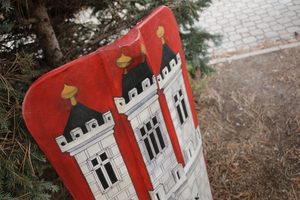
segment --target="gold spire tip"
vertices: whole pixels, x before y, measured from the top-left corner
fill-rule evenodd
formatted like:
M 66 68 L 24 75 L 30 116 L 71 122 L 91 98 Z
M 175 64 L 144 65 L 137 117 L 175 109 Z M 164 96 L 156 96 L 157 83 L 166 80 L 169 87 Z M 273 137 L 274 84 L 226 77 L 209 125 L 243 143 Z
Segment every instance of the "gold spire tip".
M 161 39 L 163 44 L 165 43 L 164 37 L 165 31 L 163 26 L 159 26 L 156 33 L 159 38 Z
M 64 99 L 70 99 L 72 105 L 75 106 L 77 103 L 77 99 L 76 101 L 75 95 L 77 94 L 78 90 L 79 89 L 74 86 L 70 86 L 66 84 L 64 84 L 64 87 L 61 93 L 61 97 Z
M 132 59 L 131 57 L 127 56 L 122 53 L 120 57 L 117 59 L 117 63 L 118 67 L 122 68 L 126 68 L 131 63 Z
M 141 52 L 144 56 L 146 53 L 146 49 L 144 44 L 141 44 Z
M 146 56 L 146 49 L 144 44 L 141 44 L 141 52 L 142 62 L 145 62 Z

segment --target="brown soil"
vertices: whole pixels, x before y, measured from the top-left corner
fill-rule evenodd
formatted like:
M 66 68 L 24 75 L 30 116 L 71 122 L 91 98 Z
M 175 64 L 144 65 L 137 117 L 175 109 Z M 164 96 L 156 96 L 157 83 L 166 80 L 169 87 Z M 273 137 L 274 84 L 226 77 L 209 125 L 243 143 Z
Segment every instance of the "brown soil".
M 300 48 L 294 48 L 275 52 L 215 66 L 216 72 L 213 76 L 202 80 L 192 80 L 192 87 L 195 92 L 195 96 L 205 148 L 209 175 L 213 194 L 215 200 L 234 199 L 245 199 L 296 200 L 300 199 Z

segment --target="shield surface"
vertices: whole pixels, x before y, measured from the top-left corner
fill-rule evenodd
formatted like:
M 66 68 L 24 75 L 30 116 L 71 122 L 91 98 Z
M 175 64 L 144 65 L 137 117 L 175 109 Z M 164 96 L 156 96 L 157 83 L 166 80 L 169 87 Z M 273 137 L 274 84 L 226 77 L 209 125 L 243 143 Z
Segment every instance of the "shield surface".
M 154 200 L 177 199 L 212 199 L 202 148 L 201 136 L 194 106 L 176 20 L 169 8 L 163 6 L 158 8 L 150 15 L 138 24 L 120 39 L 89 54 L 64 65 L 42 76 L 29 89 L 23 102 L 23 115 L 28 129 L 74 198 L 79 200 L 100 199 L 113 199 L 117 200 L 128 199 Z

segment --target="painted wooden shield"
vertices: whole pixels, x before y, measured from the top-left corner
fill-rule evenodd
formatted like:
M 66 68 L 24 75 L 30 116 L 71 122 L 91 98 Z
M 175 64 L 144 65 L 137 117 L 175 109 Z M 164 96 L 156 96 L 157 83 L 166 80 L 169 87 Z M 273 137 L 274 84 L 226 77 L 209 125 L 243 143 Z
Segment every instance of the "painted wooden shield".
M 101 48 L 94 52 L 64 65 L 46 74 L 37 80 L 30 88 L 25 97 L 23 107 L 23 113 L 26 124 L 30 132 L 74 198 L 79 200 L 100 199 L 112 199 L 116 200 L 129 199 L 154 200 L 177 199 L 212 199 L 202 149 L 201 137 L 187 74 L 185 61 L 176 21 L 170 9 L 166 7 L 159 7 L 149 16 L 132 29 L 128 34 L 113 43 Z

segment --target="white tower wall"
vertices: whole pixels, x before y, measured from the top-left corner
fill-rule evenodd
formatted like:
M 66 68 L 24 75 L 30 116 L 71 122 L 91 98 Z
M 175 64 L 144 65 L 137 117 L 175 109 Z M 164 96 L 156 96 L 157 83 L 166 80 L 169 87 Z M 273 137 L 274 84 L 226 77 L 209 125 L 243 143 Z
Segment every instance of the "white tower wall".
M 76 160 L 86 180 L 89 185 L 94 196 L 96 200 L 109 200 L 118 199 L 118 200 L 122 199 L 126 200 L 131 199 L 137 199 L 137 196 L 127 169 L 127 168 L 121 155 L 117 144 L 113 135 L 114 134 L 110 134 L 103 138 L 98 138 L 93 142 L 94 144 L 89 143 L 83 150 L 75 155 Z M 113 185 L 111 189 L 107 190 L 107 192 L 102 192 L 99 181 L 94 172 L 93 174 L 91 167 L 89 163 L 91 159 L 102 152 L 106 152 L 112 164 L 117 176 L 119 180 L 115 185 Z
M 192 198 L 197 198 L 201 200 L 211 200 L 212 198 L 209 182 L 207 174 L 205 162 L 202 151 L 202 141 L 199 127 L 196 128 L 193 119 L 184 81 L 182 73 L 182 68 L 180 54 L 177 53 L 176 57 L 169 62 L 170 71 L 166 65 L 162 71 L 163 74 L 158 75 L 157 79 L 159 87 L 163 92 L 167 100 L 168 107 L 176 133 L 182 153 L 184 157 L 185 164 L 183 171 L 183 179 L 184 181 L 179 188 L 174 188 L 173 195 L 168 199 L 189 200 Z M 180 110 L 176 109 L 179 105 Z
M 133 115 L 129 115 L 130 122 L 135 135 L 136 140 L 140 149 L 149 175 L 154 189 L 150 194 L 152 197 L 152 199 L 156 199 L 155 194 L 159 191 L 161 200 L 169 193 L 176 182 L 172 173 L 173 170 L 178 164 L 166 127 L 161 110 L 158 100 L 158 95 L 154 95 L 147 103 L 150 105 L 145 107 L 143 106 L 139 107 L 134 113 Z M 159 125 L 166 147 L 154 158 L 150 161 L 149 155 L 145 146 L 144 142 L 141 138 L 140 128 L 154 116 L 157 118 Z
M 189 104 L 185 86 L 182 75 L 181 71 L 180 69 L 180 73 L 177 74 L 169 85 L 164 89 L 164 93 L 166 97 L 168 106 L 176 133 L 177 135 L 184 159 L 186 163 L 189 161 L 189 148 L 195 148 L 194 144 L 195 138 L 194 139 L 195 126 L 193 121 L 193 117 L 191 111 L 190 105 Z M 176 109 L 174 98 L 174 94 L 178 92 L 179 88 L 182 91 L 186 106 L 188 115 L 187 119 L 186 119 L 182 125 L 180 121 L 177 110 Z
M 137 195 L 125 164 L 115 139 L 114 134 L 114 121 L 110 112 L 103 114 L 104 124 L 100 125 L 100 127 L 95 119 L 90 120 L 89 122 L 85 122 L 86 127 L 89 132 L 83 134 L 81 128 L 75 128 L 70 132 L 75 134 L 74 140 L 68 143 L 63 134 L 55 139 L 62 152 L 67 152 L 76 159 L 77 163 L 89 186 L 93 195 L 96 200 L 138 200 Z M 110 182 L 109 172 L 105 168 L 105 164 L 110 163 L 117 180 L 115 183 Z M 106 180 L 109 184 L 109 188 L 104 188 L 98 175 L 97 174 L 97 169 L 101 168 Z M 94 166 L 91 162 L 95 160 L 96 164 Z M 105 159 L 100 157 L 105 153 Z

